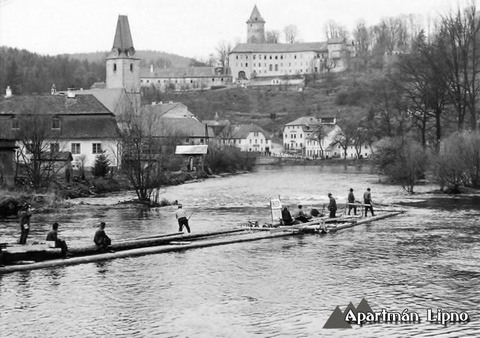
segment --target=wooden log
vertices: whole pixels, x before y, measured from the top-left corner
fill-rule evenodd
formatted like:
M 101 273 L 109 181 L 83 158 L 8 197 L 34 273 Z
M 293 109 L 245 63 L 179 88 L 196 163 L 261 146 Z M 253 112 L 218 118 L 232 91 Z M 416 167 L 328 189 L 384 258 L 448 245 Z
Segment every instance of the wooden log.
M 149 247 L 126 250 L 118 252 L 93 255 L 81 257 L 77 257 L 66 259 L 58 259 L 35 263 L 27 265 L 16 265 L 0 267 L 0 274 L 12 272 L 45 268 L 49 267 L 66 266 L 93 262 L 102 261 L 118 258 L 132 257 L 144 255 L 184 250 L 236 243 L 254 241 L 273 238 L 289 236 L 297 234 L 293 232 L 281 232 L 279 233 L 250 233 L 246 235 L 240 235 L 227 238 L 219 238 L 200 241 L 188 244 L 172 245 L 166 245 Z
M 363 224 L 378 220 L 387 218 L 395 216 L 403 213 L 403 211 L 398 211 L 400 212 L 386 214 L 382 215 L 379 215 L 371 217 L 367 217 L 362 219 L 358 221 L 352 222 L 348 224 L 332 227 L 334 226 L 328 226 L 328 230 L 332 232 L 344 229 Z

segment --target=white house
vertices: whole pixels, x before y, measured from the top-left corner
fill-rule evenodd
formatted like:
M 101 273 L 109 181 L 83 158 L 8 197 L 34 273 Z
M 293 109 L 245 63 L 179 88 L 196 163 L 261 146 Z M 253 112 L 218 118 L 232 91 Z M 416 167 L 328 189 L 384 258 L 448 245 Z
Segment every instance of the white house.
M 318 129 L 320 125 L 325 126 L 333 126 L 336 122 L 336 118 L 330 117 L 321 118 L 319 119 L 315 117 L 309 116 L 305 116 L 297 119 L 285 125 L 283 131 L 283 145 L 286 152 L 302 152 L 305 148 L 307 139 L 309 139 L 314 135 L 318 135 Z
M 269 135 L 264 129 L 257 125 L 251 124 L 243 124 L 241 125 L 231 126 L 224 129 L 220 137 L 221 144 L 234 146 L 245 152 L 251 152 L 270 153 L 272 145 Z

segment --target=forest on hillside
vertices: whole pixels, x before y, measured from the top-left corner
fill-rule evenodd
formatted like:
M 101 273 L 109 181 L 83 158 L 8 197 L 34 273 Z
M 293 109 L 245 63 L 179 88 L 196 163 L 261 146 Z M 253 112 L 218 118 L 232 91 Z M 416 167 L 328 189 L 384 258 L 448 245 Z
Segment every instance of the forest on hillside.
M 90 88 L 94 82 L 105 82 L 105 58 L 108 52 L 102 52 L 78 54 L 68 54 L 53 56 L 46 56 L 14 48 L 0 47 L 0 87 L 3 93 L 9 85 L 14 95 L 24 95 L 38 93 L 49 93 L 53 83 L 58 90 L 65 90 L 69 88 L 84 89 Z M 158 67 L 185 67 L 198 62 L 189 58 L 163 52 L 147 51 L 137 51 L 136 57 L 141 58 L 141 67 L 147 67 L 153 64 Z

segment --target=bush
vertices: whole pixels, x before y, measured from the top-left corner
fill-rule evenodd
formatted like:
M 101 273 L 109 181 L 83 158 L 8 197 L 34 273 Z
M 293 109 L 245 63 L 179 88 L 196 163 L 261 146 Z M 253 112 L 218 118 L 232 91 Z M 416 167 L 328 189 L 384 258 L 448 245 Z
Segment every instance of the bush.
M 386 175 L 395 182 L 401 184 L 404 189 L 410 194 L 414 194 L 414 188 L 420 179 L 424 177 L 429 164 L 429 154 L 419 143 L 412 140 L 405 140 L 401 138 L 384 138 L 377 143 L 377 150 L 374 157 L 374 162 L 381 172 Z
M 250 170 L 254 168 L 255 162 L 255 154 L 246 152 L 241 152 L 238 148 L 232 147 L 217 148 L 211 147 L 205 159 L 205 164 L 208 169 L 213 173 L 219 173 L 226 172 L 230 173 L 235 172 L 241 170 Z

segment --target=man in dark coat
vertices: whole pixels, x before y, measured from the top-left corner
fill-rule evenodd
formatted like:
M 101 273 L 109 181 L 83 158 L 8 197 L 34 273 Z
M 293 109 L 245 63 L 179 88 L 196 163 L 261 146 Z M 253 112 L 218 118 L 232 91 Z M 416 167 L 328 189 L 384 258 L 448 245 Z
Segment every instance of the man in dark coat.
M 282 216 L 283 224 L 286 225 L 291 225 L 295 222 L 294 221 L 287 207 L 288 206 L 285 206 L 282 211 Z
M 111 239 L 106 235 L 105 230 L 104 231 L 106 225 L 105 222 L 101 222 L 99 228 L 96 232 L 94 236 L 94 242 L 97 247 L 98 252 L 99 251 L 109 251 L 108 247 L 111 245 Z
M 337 206 L 336 201 L 332 195 L 331 193 L 328 193 L 329 200 L 330 200 L 329 204 L 328 209 L 330 212 L 329 218 L 335 218 L 336 216 Z
M 30 227 L 30 219 L 32 215 L 30 211 L 29 210 L 29 206 L 26 202 L 22 207 L 22 209 L 18 214 L 19 221 L 20 225 L 21 234 L 19 242 L 19 244 L 26 244 L 26 241 L 29 233 Z
M 354 215 L 357 215 L 357 206 L 351 204 L 355 203 L 355 198 L 352 187 L 351 189 L 350 187 L 350 191 L 348 195 L 348 200 L 349 206 L 348 210 L 348 214 L 349 216 L 352 208 L 354 209 Z
M 370 188 L 367 188 L 367 190 L 364 194 L 365 213 L 365 218 L 367 215 L 368 210 L 370 210 L 372 216 L 376 216 L 374 214 L 372 203 Z

